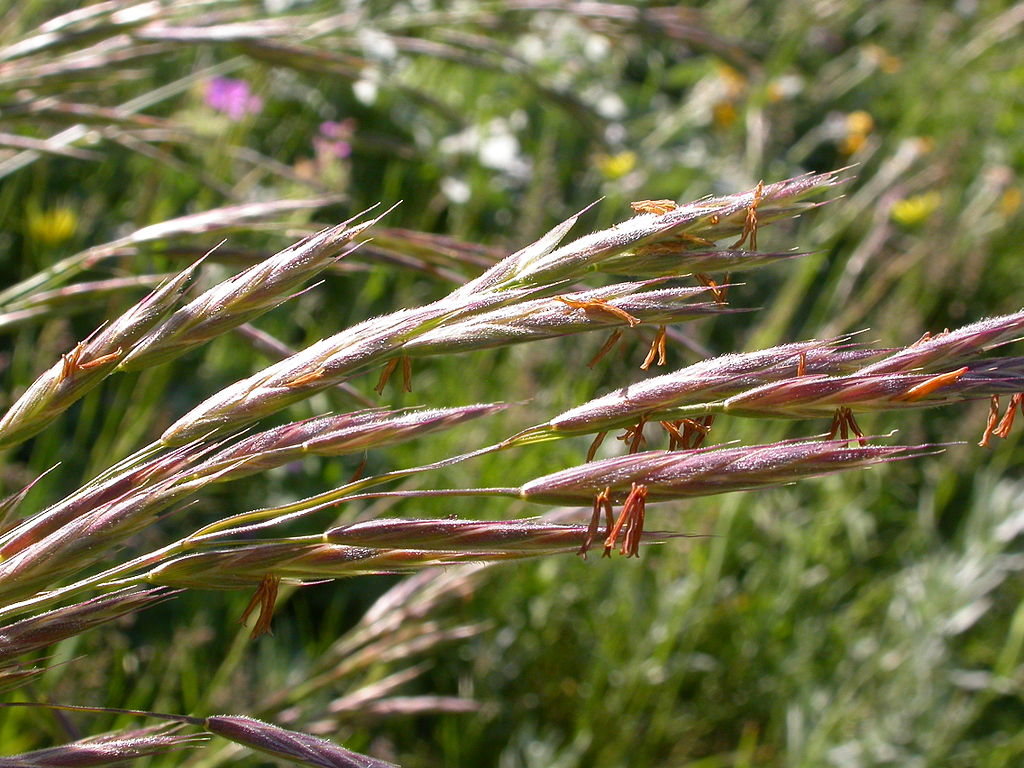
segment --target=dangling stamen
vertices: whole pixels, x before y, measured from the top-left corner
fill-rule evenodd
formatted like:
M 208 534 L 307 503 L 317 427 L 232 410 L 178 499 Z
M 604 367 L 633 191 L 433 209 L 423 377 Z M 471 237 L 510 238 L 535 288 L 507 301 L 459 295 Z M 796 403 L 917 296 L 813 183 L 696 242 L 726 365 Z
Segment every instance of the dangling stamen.
M 626 535 L 620 552 L 627 556 L 638 555 L 638 550 L 645 513 L 645 501 L 647 494 L 647 486 L 633 482 L 631 490 L 624 503 L 621 511 L 605 540 L 603 556 L 608 557 L 615 545 L 621 531 L 628 524 Z
M 72 375 L 78 367 L 78 362 L 84 351 L 84 342 L 80 342 L 75 346 L 71 352 L 65 353 L 61 356 L 62 364 L 61 373 L 59 377 L 60 382 Z
M 978 444 L 979 447 L 988 447 L 990 439 L 999 421 L 999 395 L 991 395 L 990 402 L 989 412 L 986 425 L 981 439 Z
M 359 480 L 362 476 L 368 461 L 368 454 L 364 451 L 361 461 L 352 474 L 349 480 L 350 484 Z
M 642 214 L 649 213 L 657 215 L 662 215 L 677 209 L 678 205 L 675 201 L 667 199 L 660 199 L 658 200 L 644 200 L 631 202 L 630 207 L 636 212 Z
M 588 462 L 592 461 L 597 451 L 607 435 L 607 431 L 601 431 L 596 435 L 588 449 L 586 456 L 586 461 Z
M 666 339 L 667 333 L 665 325 L 660 325 L 646 357 L 640 367 L 643 370 L 647 370 L 657 357 L 657 364 L 660 366 L 666 364 Z
M 731 248 L 736 249 L 742 246 L 749 239 L 749 250 L 756 250 L 757 246 L 757 230 L 758 226 L 757 209 L 762 197 L 764 186 L 763 180 L 761 180 L 755 189 L 752 203 L 747 212 L 742 232 L 740 237 L 736 242 L 732 244 Z
M 863 432 L 859 427 L 854 417 L 851 409 L 847 407 L 841 407 L 836 410 L 828 433 L 825 439 L 834 439 L 838 434 L 840 438 L 845 441 L 849 441 L 851 432 L 855 435 L 859 445 L 864 446 L 868 443 Z
M 994 430 L 994 434 L 1001 438 L 1005 439 L 1009 436 L 1015 417 L 1018 406 L 1024 413 L 1024 395 L 1019 393 L 1012 396 L 1008 405 L 1007 410 L 999 424 Z
M 398 358 L 393 359 L 388 361 L 385 366 L 374 389 L 377 394 L 381 395 L 386 385 L 392 374 L 400 363 Z
M 609 336 L 605 342 L 591 360 L 587 363 L 587 367 L 591 369 L 595 367 L 600 360 L 612 349 L 621 338 L 623 334 L 621 330 L 614 330 Z
M 669 435 L 669 443 L 668 450 L 672 451 L 679 450 L 692 450 L 700 447 L 709 432 L 715 416 L 710 414 L 698 420 L 686 418 L 674 421 L 663 421 L 659 422 Z
M 624 504 L 624 508 L 631 507 L 627 522 L 626 529 L 620 553 L 628 557 L 639 557 L 639 546 L 642 539 L 643 528 L 645 520 L 645 501 L 647 493 L 647 486 L 634 484 L 632 492 Z
M 412 379 L 411 358 L 404 355 L 400 359 L 402 364 L 403 384 L 403 390 L 406 392 L 412 392 Z
M 626 428 L 623 434 L 616 438 L 628 444 L 628 453 L 632 454 L 637 452 L 647 442 L 643 434 L 643 430 L 647 420 L 646 416 L 642 415 L 636 424 Z
M 603 491 L 599 492 L 595 497 L 591 520 L 582 545 L 577 554 L 585 559 L 591 545 L 597 533 L 600 523 L 601 512 L 604 511 L 607 522 L 607 528 L 611 530 L 613 512 L 610 493 L 610 487 L 606 487 Z
M 660 425 L 665 429 L 669 436 L 669 441 L 668 450 L 673 451 L 687 448 L 686 437 L 678 430 L 684 420 L 675 421 L 659 421 Z
M 259 614 L 249 637 L 253 639 L 269 632 L 280 583 L 280 578 L 268 574 L 263 577 L 250 601 L 240 617 L 240 623 L 244 624 L 255 609 L 259 606 Z
M 705 273 L 695 273 L 694 276 L 700 283 L 711 290 L 716 303 L 721 304 L 725 303 L 725 289 L 718 284 L 711 276 Z
M 119 348 L 112 352 L 85 362 L 77 364 L 80 370 L 89 370 L 93 368 L 99 367 L 120 357 L 123 349 Z
M 700 447 L 709 433 L 714 420 L 714 414 L 709 414 L 698 420 L 684 419 L 684 438 L 691 434 L 689 448 L 696 449 Z

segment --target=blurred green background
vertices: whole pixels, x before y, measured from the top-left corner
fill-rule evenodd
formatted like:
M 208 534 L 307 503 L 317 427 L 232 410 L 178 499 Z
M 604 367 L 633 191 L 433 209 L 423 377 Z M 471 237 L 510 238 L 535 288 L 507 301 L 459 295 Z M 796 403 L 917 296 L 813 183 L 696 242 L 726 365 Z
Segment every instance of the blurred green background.
M 260 320 L 258 326 L 296 348 L 373 315 L 439 298 L 488 261 L 522 246 L 596 199 L 578 234 L 628 218 L 630 200 L 668 198 L 683 202 L 804 173 L 853 166 L 840 198 L 796 221 L 763 228 L 760 248 L 811 251 L 810 256 L 748 275 L 729 301 L 758 311 L 680 328 L 688 341 L 670 344 L 670 368 L 710 355 L 867 329 L 862 337 L 888 346 L 1021 307 L 1024 168 L 1024 5 L 982 0 L 776 3 L 724 0 L 681 6 L 592 2 L 120 2 L 95 5 L 59 27 L 49 21 L 80 3 L 25 0 L 0 13 L 0 283 L 13 284 L 84 250 L 126 238 L 114 252 L 71 270 L 65 283 L 172 272 L 226 238 L 207 268 L 210 280 L 372 205 L 402 201 L 373 243 L 347 259 L 319 287 Z M 301 688 L 322 655 L 397 578 L 377 577 L 303 588 L 280 607 L 273 635 L 250 643 L 235 623 L 248 595 L 193 593 L 51 650 L 56 664 L 31 693 L 33 698 L 183 712 L 251 713 L 314 729 L 408 767 L 591 768 L 666 766 L 1015 766 L 1024 763 L 1023 483 L 1018 432 L 988 449 L 976 448 L 988 403 L 958 409 L 865 418 L 869 434 L 900 428 L 899 441 L 966 441 L 935 457 L 763 493 L 661 505 L 650 510 L 648 526 L 712 535 L 648 549 L 639 561 L 566 558 L 483 569 L 431 613 L 436 641 L 321 687 Z M 591 371 L 585 366 L 603 339 L 583 338 L 417 363 L 412 394 L 385 389 L 384 405 L 454 405 L 491 400 L 522 403 L 493 419 L 369 457 L 371 472 L 411 466 L 487 444 L 639 376 L 646 344 L 636 339 Z M 171 366 L 112 379 L 32 442 L 6 455 L 1 478 L 7 493 L 60 460 L 29 496 L 29 508 L 44 506 L 159 432 L 202 398 L 269 362 L 260 353 L 229 336 Z M 142 294 L 137 287 L 54 305 L 0 323 L 5 404 L 59 355 Z M 317 492 L 346 481 L 358 462 L 313 460 L 201 499 L 182 525 Z M 587 443 L 565 440 L 456 466 L 429 478 L 438 487 L 506 485 L 580 462 Z M 231 211 L 197 234 L 147 240 L 128 237 L 147 225 L 219 207 L 285 199 L 325 198 L 300 210 L 244 220 Z M 360 707 L 330 715 L 329 701 L 416 662 L 425 668 L 399 690 L 409 706 Z M 424 500 L 379 510 L 409 516 L 518 517 L 539 510 L 502 501 Z M 40 746 L 63 731 L 53 716 L 19 711 L 0 719 L 4 752 Z M 821 432 L 828 426 L 720 419 L 711 441 L 757 442 Z M 165 764 L 264 763 L 215 747 Z M 339 392 L 294 407 L 293 418 L 356 405 Z M 96 716 L 73 720 L 87 734 L 130 721 Z M 476 712 L 427 712 L 430 695 L 443 711 L 477 701 Z M 425 243 L 397 229 L 446 235 Z

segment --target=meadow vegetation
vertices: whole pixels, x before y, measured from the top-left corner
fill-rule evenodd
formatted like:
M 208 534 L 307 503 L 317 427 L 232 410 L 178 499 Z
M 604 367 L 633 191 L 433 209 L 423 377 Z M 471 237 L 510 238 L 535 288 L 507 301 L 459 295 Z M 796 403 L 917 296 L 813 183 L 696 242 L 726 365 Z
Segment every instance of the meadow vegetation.
M 1024 391 L 1019 260 L 1024 182 L 1022 6 L 1003 2 L 704 2 L 688 7 L 519 0 L 462 3 L 199 0 L 78 3 L 35 0 L 0 11 L 0 450 L 0 754 L 0 765 L 262 765 L 268 755 L 304 765 L 602 768 L 658 766 L 1016 766 L 1024 758 L 1023 455 L 1013 421 Z

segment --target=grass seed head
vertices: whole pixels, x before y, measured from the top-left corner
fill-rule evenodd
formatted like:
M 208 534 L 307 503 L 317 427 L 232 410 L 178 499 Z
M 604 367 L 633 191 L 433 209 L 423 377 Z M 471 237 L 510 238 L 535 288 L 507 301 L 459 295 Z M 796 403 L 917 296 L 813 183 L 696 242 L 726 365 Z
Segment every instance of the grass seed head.
M 646 486 L 645 499 L 650 502 L 701 496 L 787 484 L 797 480 L 938 452 L 938 448 L 930 445 L 893 446 L 874 445 L 850 447 L 842 440 L 794 440 L 762 445 L 678 451 L 651 451 L 594 461 L 533 480 L 519 488 L 519 495 L 526 500 L 548 504 L 589 504 L 596 494 L 608 489 L 608 497 L 614 503 L 623 503 L 635 484 Z
M 205 727 L 210 733 L 267 754 L 318 768 L 398 768 L 392 764 L 348 750 L 325 739 L 286 729 L 247 717 L 233 716 L 213 716 L 205 719 Z

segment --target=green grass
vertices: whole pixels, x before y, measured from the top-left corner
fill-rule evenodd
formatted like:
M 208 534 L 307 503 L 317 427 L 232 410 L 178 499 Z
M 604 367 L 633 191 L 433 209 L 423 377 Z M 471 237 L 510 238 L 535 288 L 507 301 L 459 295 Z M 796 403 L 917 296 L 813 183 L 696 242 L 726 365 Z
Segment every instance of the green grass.
M 176 44 L 172 51 L 78 75 L 0 88 L 2 103 L 37 102 L 48 96 L 109 108 L 149 98 L 141 113 L 167 122 L 114 129 L 105 118 L 76 146 L 96 158 L 0 156 L 0 281 L 5 287 L 78 252 L 166 219 L 242 202 L 337 194 L 340 202 L 217 231 L 145 243 L 68 280 L 174 272 L 223 238 L 244 257 L 275 252 L 317 226 L 335 223 L 377 202 L 405 201 L 383 223 L 514 251 L 600 197 L 578 231 L 596 230 L 627 218 L 631 199 L 691 200 L 812 171 L 855 165 L 841 200 L 758 233 L 762 250 L 798 248 L 815 254 L 743 276 L 729 299 L 758 312 L 682 325 L 695 344 L 715 354 L 870 328 L 863 338 L 896 347 L 936 330 L 1019 309 L 1024 157 L 1024 51 L 1016 44 L 1024 15 L 1008 3 L 849 2 L 815 7 L 720 0 L 643 27 L 480 2 L 458 18 L 410 11 L 405 3 L 371 3 L 335 33 L 302 41 L 306 21 L 279 39 L 346 62 L 287 57 L 274 62 L 251 42 Z M 435 616 L 447 625 L 480 625 L 478 632 L 395 662 L 379 662 L 294 702 L 288 728 L 321 723 L 336 740 L 406 766 L 601 767 L 634 766 L 1014 766 L 1022 759 L 1021 460 L 1018 432 L 988 449 L 976 448 L 988 403 L 862 420 L 871 435 L 900 428 L 899 442 L 967 441 L 938 456 L 761 493 L 723 496 L 653 507 L 647 527 L 712 534 L 647 549 L 640 560 L 562 557 L 490 567 Z M 300 589 L 279 606 L 272 636 L 250 642 L 236 623 L 248 594 L 194 592 L 47 650 L 50 670 L 15 697 L 199 714 L 227 711 L 281 718 L 265 704 L 276 692 L 294 688 L 395 577 L 371 577 Z M 381 404 L 446 406 L 493 400 L 523 403 L 490 419 L 370 455 L 367 472 L 414 466 L 487 444 L 639 377 L 645 342 L 631 341 L 592 371 L 585 366 L 603 339 L 589 336 L 416 362 L 412 394 L 388 386 Z M 110 379 L 32 441 L 5 453 L 0 480 L 9 494 L 60 460 L 27 497 L 22 510 L 38 510 L 152 438 L 203 398 L 270 362 L 229 335 L 168 366 Z M 260 318 L 257 325 L 297 349 L 368 317 L 442 297 L 452 284 L 419 271 L 394 269 L 354 253 L 317 289 Z M 4 405 L 72 345 L 143 294 L 138 292 L 107 295 L 78 313 L 55 312 L 3 330 Z M 297 499 L 346 482 L 359 460 L 347 456 L 260 475 L 198 499 L 178 533 L 231 512 Z M 461 696 L 481 702 L 478 713 L 327 717 L 328 701 L 422 659 L 429 667 L 397 694 Z M 453 466 L 428 478 L 432 487 L 509 485 L 581 462 L 588 440 L 572 438 Z M 427 499 L 379 507 L 408 517 L 514 518 L 541 510 L 505 500 Z M 13 709 L 0 715 L 0 743 L 8 754 L 71 738 L 54 715 Z M 264 101 L 262 110 L 235 123 L 203 103 L 202 85 L 213 72 L 245 79 Z M 713 440 L 752 443 L 824 431 L 828 424 L 720 419 Z M 354 118 L 351 153 L 308 174 L 320 122 Z M 65 128 L 67 118 L 0 109 L 0 131 L 44 140 Z M 55 13 L 52 3 L 34 3 L 4 12 L 2 42 L 11 45 Z M 263 764 L 221 743 L 157 765 Z M 292 419 L 354 407 L 342 393 L 325 392 L 291 410 Z M 138 723 L 120 716 L 73 716 L 83 735 Z M 291 9 L 318 19 L 336 11 L 333 3 L 314 2 Z M 242 18 L 264 18 L 259 3 L 222 2 Z M 671 369 L 698 359 L 677 342 L 669 347 Z M 239 268 L 215 255 L 204 281 Z M 74 227 L 62 231 L 55 209 L 69 210 Z

